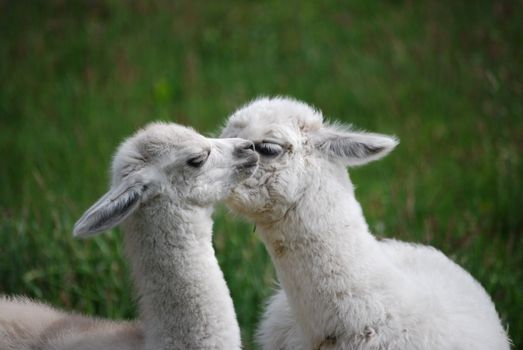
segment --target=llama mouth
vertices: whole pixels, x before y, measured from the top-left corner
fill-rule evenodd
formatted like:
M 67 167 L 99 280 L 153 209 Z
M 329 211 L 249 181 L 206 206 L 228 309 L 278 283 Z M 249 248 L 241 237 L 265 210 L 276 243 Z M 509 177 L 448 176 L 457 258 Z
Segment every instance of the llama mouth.
M 245 178 L 250 178 L 257 171 L 258 167 L 258 161 L 253 161 L 251 160 L 238 165 L 236 169 L 240 175 L 241 176 Z
M 253 153 L 253 154 L 246 158 L 246 160 L 242 163 L 236 166 L 239 171 L 244 171 L 249 170 L 258 166 L 259 157 L 258 156 L 256 153 Z
M 237 170 L 242 171 L 248 171 L 252 169 L 257 167 L 258 163 L 257 161 L 250 161 L 241 164 L 237 166 Z

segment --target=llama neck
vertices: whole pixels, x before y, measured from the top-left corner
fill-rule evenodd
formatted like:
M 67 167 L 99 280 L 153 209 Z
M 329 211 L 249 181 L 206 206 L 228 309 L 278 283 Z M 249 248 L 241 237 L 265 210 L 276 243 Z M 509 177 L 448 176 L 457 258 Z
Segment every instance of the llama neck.
M 232 301 L 212 246 L 212 221 L 210 208 L 182 208 L 165 199 L 148 204 L 124 223 L 126 252 L 131 263 L 134 283 L 138 290 L 140 313 L 145 332 L 145 349 L 240 349 L 240 335 Z
M 370 324 L 383 317 L 383 310 L 376 303 L 373 295 L 386 284 L 388 274 L 393 274 L 380 250 L 380 245 L 369 232 L 359 204 L 354 197 L 353 188 L 344 170 L 343 180 L 321 177 L 316 190 L 310 189 L 284 218 L 270 226 L 260 225 L 258 230 L 270 254 L 279 278 L 298 322 L 306 334 L 310 335 L 315 343 L 334 335 L 340 328 L 349 331 L 361 331 L 366 324 Z

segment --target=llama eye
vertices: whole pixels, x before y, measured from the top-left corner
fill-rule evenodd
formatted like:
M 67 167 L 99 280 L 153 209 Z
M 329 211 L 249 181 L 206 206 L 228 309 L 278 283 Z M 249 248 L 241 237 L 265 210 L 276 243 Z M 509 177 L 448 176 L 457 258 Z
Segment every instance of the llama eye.
M 199 156 L 191 158 L 187 160 L 187 165 L 188 165 L 195 168 L 200 167 L 204 164 L 207 159 L 207 155 L 199 155 Z
M 267 156 L 276 156 L 280 154 L 283 150 L 282 146 L 279 145 L 274 143 L 270 143 L 264 142 L 265 143 L 260 143 L 255 145 L 255 150 L 262 155 Z

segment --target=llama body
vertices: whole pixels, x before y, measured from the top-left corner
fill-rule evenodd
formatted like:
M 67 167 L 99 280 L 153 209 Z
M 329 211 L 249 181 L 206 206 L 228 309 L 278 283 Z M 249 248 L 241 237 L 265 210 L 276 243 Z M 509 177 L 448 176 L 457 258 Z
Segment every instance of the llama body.
M 116 153 L 113 163 L 113 179 L 111 189 L 89 209 L 76 224 L 74 232 L 76 236 L 89 236 L 122 224 L 126 253 L 131 262 L 133 278 L 139 297 L 140 323 L 112 322 L 63 313 L 52 308 L 23 299 L 0 299 L 0 336 L 0 349 L 34 350 L 99 349 L 123 350 L 240 349 L 241 345 L 239 328 L 230 295 L 212 247 L 212 218 L 213 204 L 227 196 L 231 188 L 251 175 L 256 169 L 258 157 L 254 152 L 251 142 L 237 139 L 221 140 L 207 139 L 190 129 L 173 124 L 152 124 L 124 142 Z
M 390 240 L 378 241 L 370 234 L 345 166 L 360 165 L 386 155 L 397 143 L 396 139 L 381 135 L 357 132 L 337 126 L 324 125 L 321 113 L 302 103 L 288 99 L 259 99 L 234 113 L 221 134 L 226 137 L 240 137 L 252 140 L 261 156 L 260 168 L 254 176 L 234 190 L 228 204 L 234 210 L 256 221 L 256 230 L 270 254 L 282 287 L 269 302 L 258 333 L 258 340 L 263 349 L 446 349 L 509 349 L 508 341 L 492 302 L 482 287 L 469 274 L 438 251 L 429 247 Z
M 108 349 L 115 350 L 143 350 L 143 332 L 141 326 L 134 322 L 117 322 L 63 312 L 44 304 L 35 302 L 29 299 L 21 297 L 14 298 L 0 297 L 0 349 L 5 350 L 67 350 L 71 349 L 80 350 Z

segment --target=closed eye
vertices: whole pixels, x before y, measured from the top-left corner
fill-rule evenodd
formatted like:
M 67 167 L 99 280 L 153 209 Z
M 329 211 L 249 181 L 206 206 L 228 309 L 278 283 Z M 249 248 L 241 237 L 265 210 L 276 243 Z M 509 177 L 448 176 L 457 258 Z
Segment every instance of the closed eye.
M 273 157 L 278 155 L 282 153 L 283 149 L 281 145 L 275 143 L 263 142 L 255 144 L 255 150 L 260 154 L 264 156 Z
M 201 154 L 194 157 L 188 159 L 187 161 L 187 165 L 197 168 L 202 166 L 206 161 L 208 159 L 209 153 L 204 153 L 206 154 Z

